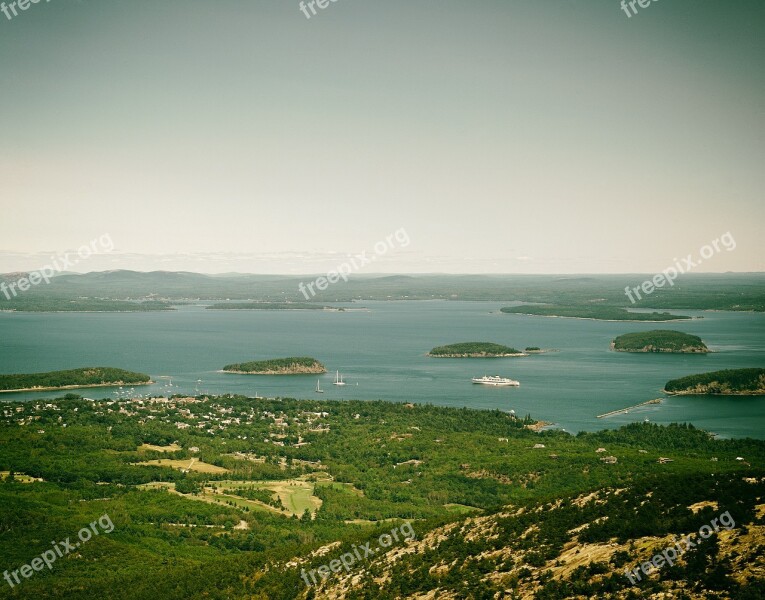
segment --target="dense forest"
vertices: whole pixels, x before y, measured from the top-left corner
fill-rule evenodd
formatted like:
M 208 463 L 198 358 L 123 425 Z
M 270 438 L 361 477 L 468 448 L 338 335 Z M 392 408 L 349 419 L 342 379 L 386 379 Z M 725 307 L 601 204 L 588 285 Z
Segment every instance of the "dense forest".
M 326 369 L 323 364 L 311 357 L 288 357 L 284 358 L 248 362 L 226 365 L 223 369 L 224 372 L 254 374 L 282 374 L 325 373 Z
M 628 333 L 619 336 L 613 340 L 613 350 L 628 352 L 658 352 L 681 353 L 705 353 L 709 351 L 706 345 L 700 337 L 682 332 L 670 330 L 652 330 L 652 331 Z
M 6 569 L 17 569 L 50 547 L 50 540 L 63 540 L 106 513 L 115 529 L 86 542 L 73 555 L 11 588 L 5 584 L 0 598 L 201 598 L 228 599 L 391 598 L 436 589 L 443 597 L 482 598 L 526 592 L 539 599 L 571 595 L 634 598 L 663 585 L 712 586 L 746 596 L 755 585 L 758 560 L 763 518 L 755 507 L 765 493 L 765 441 L 716 439 L 692 426 L 636 424 L 615 430 L 573 436 L 559 430 L 532 431 L 533 420 L 502 412 L 383 402 L 266 400 L 238 396 L 89 401 L 72 394 L 60 400 L 6 403 L 0 421 L 0 516 L 0 551 Z M 690 563 L 631 589 L 622 571 L 651 552 L 643 536 L 690 533 L 725 509 L 731 512 L 739 528 L 719 535 L 719 544 L 736 552 L 733 562 L 689 555 Z M 410 522 L 420 540 L 442 540 L 436 544 L 400 541 L 376 558 L 359 563 L 347 577 L 361 577 L 352 587 L 338 594 L 345 573 L 334 574 L 317 587 L 307 587 L 299 571 L 318 567 L 406 522 Z M 583 553 L 575 561 L 584 571 L 567 568 L 577 549 Z M 697 512 L 686 507 L 711 501 Z
M 29 374 L 12 374 L 0 375 L 0 391 L 37 388 L 62 388 L 72 386 L 96 386 L 113 384 L 120 385 L 134 385 L 151 383 L 149 375 L 108 367 L 87 367 L 77 369 Z
M 431 350 L 427 355 L 437 357 L 497 357 L 523 355 L 522 352 L 511 347 L 494 343 L 484 342 L 465 342 L 436 347 Z
M 765 395 L 765 368 L 745 368 L 743 369 L 724 370 L 688 376 L 672 380 L 666 383 L 665 392 L 672 394 L 752 395 Z

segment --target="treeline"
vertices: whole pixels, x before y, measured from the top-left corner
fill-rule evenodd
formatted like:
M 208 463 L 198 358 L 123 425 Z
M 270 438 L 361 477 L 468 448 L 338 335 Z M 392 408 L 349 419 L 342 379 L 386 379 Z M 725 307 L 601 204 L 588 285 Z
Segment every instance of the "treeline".
M 0 375 L 0 390 L 11 390 L 33 388 L 55 388 L 69 386 L 82 386 L 107 384 L 130 385 L 149 383 L 150 379 L 149 375 L 110 367 L 89 367 L 76 369 L 28 374 L 14 374 Z

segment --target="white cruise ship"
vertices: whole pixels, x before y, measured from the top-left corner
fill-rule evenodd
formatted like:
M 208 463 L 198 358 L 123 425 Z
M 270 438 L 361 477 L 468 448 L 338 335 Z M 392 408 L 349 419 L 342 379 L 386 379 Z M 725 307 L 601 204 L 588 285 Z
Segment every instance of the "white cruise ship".
M 520 382 L 515 380 L 510 379 L 497 376 L 486 376 L 482 377 L 475 377 L 471 379 L 474 384 L 479 384 L 493 386 L 520 386 Z

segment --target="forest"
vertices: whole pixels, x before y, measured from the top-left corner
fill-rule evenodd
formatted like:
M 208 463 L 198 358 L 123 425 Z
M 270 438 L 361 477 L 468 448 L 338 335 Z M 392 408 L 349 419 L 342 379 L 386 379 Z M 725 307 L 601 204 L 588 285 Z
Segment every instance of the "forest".
M 567 589 L 627 589 L 625 581 L 602 583 L 598 574 L 617 567 L 593 563 L 592 570 L 553 581 L 542 572 L 571 540 L 583 545 L 614 538 L 633 561 L 638 559 L 626 540 L 651 532 L 690 531 L 710 510 L 697 517 L 679 508 L 708 497 L 731 509 L 737 523 L 756 523 L 755 497 L 763 494 L 762 484 L 744 486 L 741 481 L 764 479 L 765 442 L 748 439 L 718 440 L 691 426 L 638 423 L 616 430 L 572 435 L 557 430 L 533 431 L 534 419 L 502 412 L 383 402 L 271 400 L 233 396 L 91 401 L 72 394 L 58 400 L 12 402 L 2 405 L 0 439 L 0 543 L 3 568 L 15 569 L 43 551 L 52 539 L 64 539 L 106 512 L 115 524 L 114 532 L 92 540 L 70 559 L 32 577 L 13 590 L 6 586 L 0 597 L 91 598 L 329 598 L 341 575 L 334 575 L 316 588 L 307 588 L 299 574 L 301 567 L 315 567 L 407 520 L 412 522 L 420 540 L 433 531 L 444 531 L 444 542 L 435 548 L 421 547 L 404 562 L 359 565 L 360 585 L 347 597 L 384 598 L 435 588 L 451 590 L 466 598 L 486 598 L 502 589 L 532 589 L 538 598 L 559 597 Z M 672 576 L 684 582 L 697 581 L 700 570 L 715 579 L 714 566 L 701 562 L 690 571 L 672 571 Z M 471 530 L 471 514 L 484 516 L 495 522 L 499 536 Z M 371 577 L 395 568 L 395 584 L 378 586 Z M 459 567 L 443 573 L 429 568 L 457 558 Z M 577 498 L 602 493 L 605 503 L 582 504 Z M 590 522 L 598 522 L 574 539 L 569 531 Z M 643 502 L 648 489 L 657 494 L 648 505 Z M 495 558 L 477 556 L 505 547 Z M 618 461 L 605 462 L 601 447 Z M 493 569 L 508 576 L 493 581 Z M 740 554 L 752 551 L 741 541 Z M 730 584 L 730 566 L 722 579 Z M 325 546 L 329 554 L 313 554 Z
M 765 395 L 765 368 L 744 368 L 740 369 L 723 370 L 687 376 L 669 381 L 665 385 L 665 391 L 670 394 L 707 394 L 730 395 Z
M 0 375 L 0 391 L 4 391 L 37 388 L 60 388 L 72 386 L 96 386 L 113 384 L 118 385 L 132 385 L 147 384 L 151 382 L 149 375 L 108 367 L 86 367 L 76 369 L 28 374 L 6 374 Z

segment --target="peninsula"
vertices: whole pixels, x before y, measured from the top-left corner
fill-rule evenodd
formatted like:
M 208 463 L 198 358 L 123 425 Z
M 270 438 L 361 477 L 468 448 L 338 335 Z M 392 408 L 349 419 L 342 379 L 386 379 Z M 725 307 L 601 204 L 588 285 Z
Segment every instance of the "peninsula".
M 765 368 L 745 368 L 743 369 L 723 370 L 688 376 L 666 382 L 664 392 L 673 395 L 765 395 Z
M 670 330 L 653 330 L 651 331 L 630 333 L 621 335 L 614 339 L 611 344 L 612 349 L 619 352 L 666 353 L 708 353 L 709 349 L 700 337 L 682 332 Z
M 445 358 L 487 358 L 527 356 L 528 354 L 514 348 L 498 344 L 486 342 L 466 342 L 442 346 L 433 348 L 426 356 Z
M 227 373 L 261 375 L 284 375 L 307 374 L 319 374 L 327 372 L 325 366 L 315 359 L 310 357 L 289 357 L 283 358 L 248 362 L 228 365 L 223 368 L 223 372 Z
M 14 392 L 58 390 L 91 387 L 101 387 L 123 385 L 147 385 L 153 383 L 148 375 L 109 367 L 89 367 L 69 370 L 24 374 L 12 374 L 0 375 L 0 392 Z

